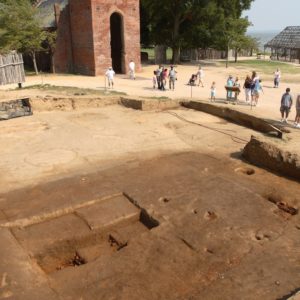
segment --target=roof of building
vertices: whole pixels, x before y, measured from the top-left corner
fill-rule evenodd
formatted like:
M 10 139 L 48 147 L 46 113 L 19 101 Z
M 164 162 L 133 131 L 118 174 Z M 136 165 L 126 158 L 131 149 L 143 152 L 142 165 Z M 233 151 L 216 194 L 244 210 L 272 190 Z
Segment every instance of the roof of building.
M 54 4 L 59 4 L 61 9 L 62 9 L 68 4 L 68 0 L 41 0 L 36 6 L 38 10 L 38 15 L 40 19 L 42 27 L 44 28 L 48 28 L 55 27 L 55 19 L 54 8 Z
M 300 49 L 300 26 L 288 26 L 281 32 L 271 40 L 267 43 L 266 42 L 265 47 L 272 48 L 279 48 L 296 49 Z

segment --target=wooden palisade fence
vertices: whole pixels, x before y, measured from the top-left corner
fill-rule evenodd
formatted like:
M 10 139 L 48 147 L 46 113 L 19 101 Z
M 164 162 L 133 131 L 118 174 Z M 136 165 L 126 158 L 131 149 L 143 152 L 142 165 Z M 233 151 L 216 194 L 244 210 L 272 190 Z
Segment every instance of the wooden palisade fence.
M 5 55 L 0 55 L 0 85 L 3 85 L 15 83 L 21 84 L 21 83 L 25 82 L 25 77 L 24 64 L 22 54 L 21 54 L 14 51 L 10 53 Z

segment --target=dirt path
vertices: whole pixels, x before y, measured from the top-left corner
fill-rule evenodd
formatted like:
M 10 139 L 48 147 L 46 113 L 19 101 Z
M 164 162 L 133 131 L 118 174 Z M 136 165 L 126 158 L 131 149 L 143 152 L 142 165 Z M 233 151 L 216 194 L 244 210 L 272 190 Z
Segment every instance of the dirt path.
M 217 99 L 224 99 L 226 95 L 224 87 L 229 74 L 235 77 L 239 77 L 242 85 L 246 75 L 253 70 L 242 68 L 235 68 L 231 66 L 228 69 L 209 65 L 203 67 L 205 74 L 204 80 L 205 88 L 197 87 L 191 88 L 187 83 L 191 75 L 197 71 L 197 66 L 189 66 L 181 65 L 177 67 L 178 74 L 178 78 L 175 91 L 161 91 L 152 89 L 152 80 L 153 72 L 157 66 L 153 65 L 149 66 L 144 66 L 142 72 L 138 74 L 136 80 L 131 80 L 125 75 L 117 75 L 115 81 L 115 90 L 135 96 L 152 97 L 187 98 L 191 98 L 191 92 L 193 99 L 209 100 L 210 86 L 213 81 L 216 81 L 217 91 Z M 273 81 L 264 81 L 264 75 L 262 74 L 264 93 L 259 101 L 259 106 L 253 110 L 267 118 L 280 119 L 279 109 L 281 96 L 287 87 L 290 87 L 293 95 L 300 93 L 299 83 L 285 83 L 284 78 L 278 89 L 273 89 Z M 97 89 L 104 91 L 104 76 L 97 77 L 66 75 L 57 75 L 45 74 L 40 76 L 30 76 L 26 78 L 26 82 L 24 86 L 40 84 L 49 84 L 61 86 L 76 86 L 76 87 Z M 18 91 L 9 94 L 0 92 L 1 98 L 10 97 L 32 95 L 37 93 L 28 90 Z M 289 117 L 291 122 L 295 119 L 295 109 L 294 107 Z M 15 88 L 15 86 L 1 87 L 0 91 L 9 88 Z M 249 111 L 252 109 L 248 106 L 241 108 Z M 240 96 L 240 100 L 244 99 L 243 91 Z

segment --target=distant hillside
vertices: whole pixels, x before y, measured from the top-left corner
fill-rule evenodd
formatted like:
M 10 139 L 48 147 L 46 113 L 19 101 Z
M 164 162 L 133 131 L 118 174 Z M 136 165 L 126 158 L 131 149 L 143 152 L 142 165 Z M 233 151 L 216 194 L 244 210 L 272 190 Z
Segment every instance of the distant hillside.
M 246 33 L 252 37 L 259 39 L 260 45 L 260 50 L 261 50 L 265 49 L 263 48 L 264 44 L 265 44 L 277 35 L 277 34 L 281 32 L 277 30 L 275 31 L 248 31 L 250 32 Z

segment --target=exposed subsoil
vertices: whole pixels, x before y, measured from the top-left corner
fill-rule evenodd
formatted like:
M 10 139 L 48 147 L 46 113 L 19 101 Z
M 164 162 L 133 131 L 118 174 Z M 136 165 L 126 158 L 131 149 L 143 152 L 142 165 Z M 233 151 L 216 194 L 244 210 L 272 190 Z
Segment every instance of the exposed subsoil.
M 298 209 L 300 202 L 298 184 L 270 174 L 254 167 L 246 167 L 242 164 L 237 170 L 229 160 L 220 157 L 190 152 L 165 156 L 136 164 L 128 164 L 101 172 L 81 176 L 39 185 L 34 188 L 17 190 L 2 196 L 7 200 L 1 203 L 1 209 L 7 218 L 12 221 L 26 216 L 33 223 L 21 230 L 10 224 L 13 234 L 24 250 L 31 255 L 32 264 L 36 261 L 43 271 L 50 287 L 63 299 L 278 299 L 300 286 L 299 243 L 300 223 Z M 140 210 L 145 210 L 158 225 L 149 230 L 140 221 Z M 46 221 L 35 223 L 34 216 L 44 214 Z M 50 211 L 56 212 L 56 217 L 50 217 Z M 111 196 L 116 191 L 120 191 L 120 196 Z M 95 204 L 84 204 L 98 199 Z M 47 206 L 48 202 L 53 206 L 50 210 Z M 44 208 L 39 207 L 39 203 L 43 203 Z M 81 203 L 83 208 L 75 208 Z M 106 195 L 107 199 L 101 200 Z
M 181 108 L 162 112 L 140 112 L 115 105 L 115 98 L 103 103 L 99 99 L 91 100 L 92 109 L 84 108 L 85 100 L 71 101 L 67 99 L 58 102 L 38 99 L 35 104 L 37 111 L 33 116 L 9 121 L 3 125 L 1 142 L 6 146 L 1 150 L 2 158 L 0 166 L 2 173 L 0 188 L 0 251 L 0 299 L 140 299 L 229 299 L 261 299 L 265 300 L 287 299 L 300 289 L 300 223 L 299 210 L 300 204 L 299 183 L 251 165 L 242 160 L 241 152 L 251 135 L 260 133 L 203 113 Z M 292 132 L 290 138 L 274 142 L 286 148 L 294 136 Z

